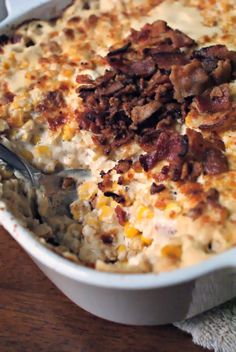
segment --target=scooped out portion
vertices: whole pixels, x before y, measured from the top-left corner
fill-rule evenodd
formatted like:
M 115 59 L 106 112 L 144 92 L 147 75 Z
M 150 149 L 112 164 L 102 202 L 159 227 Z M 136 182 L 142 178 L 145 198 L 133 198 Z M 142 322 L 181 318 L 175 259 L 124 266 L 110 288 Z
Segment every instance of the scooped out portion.
M 104 271 L 133 273 L 162 272 L 195 264 L 235 246 L 236 200 L 236 50 L 235 38 L 231 32 L 230 1 L 218 1 L 216 5 L 198 1 L 140 1 L 135 4 L 128 0 L 115 3 L 107 11 L 103 1 L 77 1 L 55 22 L 34 21 L 19 28 L 13 37 L 2 46 L 0 57 L 1 93 L 0 109 L 1 115 L 0 125 L 4 142 L 46 173 L 68 168 L 90 168 L 92 173 L 91 179 L 77 185 L 78 198 L 69 205 L 69 215 L 58 215 L 43 193 L 29 188 L 22 179 L 16 179 L 12 174 L 6 175 L 6 166 L 2 166 L 2 180 L 1 197 L 11 211 L 46 245 L 58 253 L 76 262 Z M 180 11 L 172 28 L 165 20 L 169 18 L 168 14 L 177 7 Z M 73 180 L 65 178 L 61 187 L 69 193 Z M 32 204 L 36 198 L 42 221 L 37 220 Z M 196 34 L 188 21 L 193 14 L 196 22 Z M 27 46 L 25 41 L 30 37 L 34 44 Z M 12 64 L 9 68 L 6 61 L 13 56 Z M 16 192 L 17 196 L 14 205 L 11 200 Z M 21 202 L 28 203 L 23 212 Z M 17 77 L 18 84 L 14 87 L 13 80 Z M 222 12 L 220 17 L 216 17 L 217 11 Z

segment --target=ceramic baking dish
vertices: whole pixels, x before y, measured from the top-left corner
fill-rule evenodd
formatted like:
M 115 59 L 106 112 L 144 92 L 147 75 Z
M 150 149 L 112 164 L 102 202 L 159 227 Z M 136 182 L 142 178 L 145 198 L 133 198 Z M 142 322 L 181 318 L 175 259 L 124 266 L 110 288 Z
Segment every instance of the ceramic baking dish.
M 117 274 L 100 272 L 78 265 L 63 258 L 41 245 L 34 235 L 20 225 L 15 217 L 6 210 L 4 204 L 0 201 L 0 222 L 29 255 L 38 266 L 53 283 L 68 297 L 75 303 L 90 312 L 100 317 L 116 322 L 128 324 L 145 325 L 163 324 L 182 320 L 188 318 L 222 303 L 230 299 L 236 295 L 236 249 L 230 250 L 209 260 L 191 267 L 167 273 L 155 274 Z M 11 0 L 5 5 L 1 0 L 0 5 L 1 19 L 8 12 L 11 17 L 4 20 L 0 25 L 0 33 L 8 32 L 12 27 L 27 19 L 54 16 L 66 5 L 68 5 L 68 1 L 55 0 L 51 1 L 45 0 L 41 1 L 31 0 L 23 1 Z

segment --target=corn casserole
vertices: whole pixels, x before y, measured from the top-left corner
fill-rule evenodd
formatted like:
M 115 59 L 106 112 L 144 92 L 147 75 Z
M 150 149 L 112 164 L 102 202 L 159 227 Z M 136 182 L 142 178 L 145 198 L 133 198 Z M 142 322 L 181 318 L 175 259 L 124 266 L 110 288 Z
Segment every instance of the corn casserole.
M 135 273 L 162 272 L 192 265 L 224 251 L 236 245 L 236 60 L 236 40 L 234 30 L 236 15 L 234 0 L 119 0 L 94 0 L 88 1 L 76 0 L 63 13 L 61 17 L 50 21 L 33 20 L 23 24 L 9 37 L 2 35 L 0 39 L 0 129 L 2 142 L 45 173 L 71 168 L 92 169 L 92 178 L 77 185 L 77 199 L 70 203 L 70 216 L 58 216 L 42 192 L 36 191 L 2 162 L 1 167 L 1 199 L 12 213 L 45 245 L 66 258 L 102 271 Z M 36 218 L 33 205 L 36 196 L 42 221 Z M 73 179 L 64 179 L 63 187 L 69 189 Z

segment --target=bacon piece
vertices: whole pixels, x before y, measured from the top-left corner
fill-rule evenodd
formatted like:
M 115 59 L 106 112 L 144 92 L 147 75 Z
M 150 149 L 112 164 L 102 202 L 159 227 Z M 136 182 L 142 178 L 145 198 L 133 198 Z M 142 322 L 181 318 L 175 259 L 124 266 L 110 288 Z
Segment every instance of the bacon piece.
M 227 158 L 222 151 L 217 145 L 213 144 L 209 141 L 204 139 L 200 132 L 195 131 L 187 128 L 187 132 L 189 143 L 189 156 L 194 160 L 199 161 L 202 163 L 204 171 L 207 174 L 213 175 L 228 171 L 228 162 Z
M 227 49 L 226 45 L 215 45 L 199 49 L 194 52 L 193 56 L 202 62 L 205 68 L 205 63 L 209 62 L 214 63 L 214 72 L 213 69 L 207 72 L 213 72 L 212 75 L 216 83 L 219 84 L 229 82 L 232 76 L 232 74 L 235 75 L 236 65 L 236 53 Z
M 93 83 L 92 77 L 90 75 L 86 74 L 80 74 L 76 76 L 76 82 L 80 84 L 89 84 Z
M 165 83 L 158 86 L 155 92 L 155 99 L 163 104 L 165 104 L 169 102 L 173 102 L 173 87 L 171 83 Z M 168 107 L 169 106 L 166 106 L 166 110 Z
M 200 61 L 202 65 L 202 66 L 207 73 L 210 74 L 216 69 L 219 61 L 217 58 L 213 57 L 204 57 L 200 59 Z
M 202 48 L 199 49 L 194 52 L 193 57 L 194 57 L 201 60 L 203 58 L 212 58 L 223 59 L 227 59 L 229 55 L 230 52 L 229 51 L 225 45 L 214 45 L 210 46 Z
M 202 173 L 203 168 L 201 162 L 195 161 L 194 161 L 192 165 L 190 173 L 189 172 L 188 178 L 193 181 L 196 181 L 197 179 Z
M 75 33 L 73 29 L 71 28 L 64 28 L 64 29 L 63 31 L 67 39 L 68 38 L 69 40 L 73 40 L 75 37 Z
M 163 159 L 159 159 L 159 155 L 158 151 L 153 151 L 153 152 L 143 155 L 140 156 L 139 159 L 141 166 L 143 167 L 144 171 L 148 172 L 150 170 L 156 165 L 158 161 L 162 160 Z
M 118 203 L 125 203 L 125 197 L 123 196 L 110 191 L 106 191 L 105 193 L 104 191 L 104 196 L 109 197 L 110 197 L 115 201 Z
M 225 172 L 227 172 L 229 169 L 228 161 L 226 157 L 223 153 L 223 152 L 218 149 L 215 149 L 211 148 L 206 151 L 204 157 L 204 172 L 209 175 L 214 175 L 219 174 Z
M 4 92 L 0 98 L 0 105 L 5 105 L 10 103 L 13 102 L 15 96 L 16 95 L 11 92 L 7 90 L 7 91 Z
M 194 59 L 192 62 L 186 65 L 182 66 L 173 66 L 170 75 L 170 79 L 174 87 L 175 93 L 175 97 L 179 102 L 183 102 L 184 98 L 192 96 L 200 95 L 207 88 L 209 84 L 209 77 L 203 68 L 200 62 Z
M 204 124 L 199 125 L 199 129 L 205 131 L 218 132 L 234 126 L 236 119 L 236 113 L 234 109 L 230 110 L 232 111 L 218 113 L 210 114 L 205 117 Z
M 136 124 L 140 124 L 142 123 L 149 118 L 156 112 L 161 108 L 161 103 L 157 101 L 152 101 L 142 106 L 136 106 L 132 109 L 131 113 L 131 117 L 132 121 Z
M 118 221 L 121 226 L 124 226 L 127 220 L 127 214 L 122 207 L 118 205 L 117 207 L 116 205 L 115 212 L 117 216 L 118 220 Z
M 140 31 L 132 30 L 131 34 L 129 38 L 132 42 L 144 47 L 154 46 L 158 44 L 167 43 L 167 45 L 171 46 L 172 50 L 175 50 L 184 47 L 191 47 L 196 43 L 192 39 L 185 34 L 177 30 L 174 30 L 167 26 L 167 23 L 164 21 L 158 20 L 153 23 L 144 25 Z
M 98 88 L 97 92 L 98 92 L 99 95 L 104 96 L 111 96 L 115 93 L 116 93 L 121 90 L 124 86 L 122 82 L 116 81 L 114 82 L 113 82 L 105 88 Z
M 223 141 L 224 140 L 221 140 L 219 135 L 215 132 L 213 130 L 208 138 L 209 144 L 210 142 L 212 146 L 213 145 L 218 149 L 224 151 L 225 151 L 225 145 Z
M 220 84 L 225 83 L 230 81 L 232 74 L 232 67 L 231 63 L 229 59 L 225 59 L 227 60 L 219 60 L 217 66 L 212 73 L 212 75 L 216 84 Z
M 164 184 L 161 184 L 157 185 L 156 183 L 152 183 L 150 190 L 150 194 L 152 195 L 162 192 L 166 188 Z
M 148 95 L 149 96 L 155 93 L 155 89 L 161 84 L 170 83 L 170 80 L 168 75 L 161 73 L 161 72 L 159 69 L 151 78 L 148 82 L 147 88 L 145 89 L 144 93 Z
M 139 143 L 144 151 L 149 152 L 150 152 L 156 149 L 157 142 L 160 135 L 161 131 L 153 129 L 152 129 L 148 131 L 139 139 Z M 166 131 L 163 131 L 161 132 L 166 133 Z
M 177 164 L 180 165 L 180 158 L 185 156 L 187 152 L 188 148 L 188 141 L 186 136 L 181 136 L 176 133 L 171 134 L 166 131 L 160 132 L 160 134 L 154 147 L 156 149 L 150 153 L 145 154 L 140 156 L 139 160 L 144 170 L 147 171 L 151 170 L 159 161 L 166 159 L 172 162 L 172 170 L 174 169 L 174 165 L 177 169 Z
M 172 118 L 173 117 L 168 115 L 166 118 L 162 119 L 157 123 L 156 128 L 158 130 L 162 130 L 171 128 L 174 122 L 174 119 Z
M 227 124 L 228 126 L 228 121 L 227 114 L 223 113 L 224 114 L 219 114 L 217 113 L 213 115 L 210 115 L 205 119 L 204 124 L 199 125 L 199 129 L 203 131 L 218 131 L 224 129 L 224 125 Z
M 107 173 L 103 175 L 103 179 L 102 182 L 98 183 L 98 187 L 102 192 L 106 192 L 108 190 L 112 188 L 113 182 L 111 178 L 111 175 L 108 173 Z
M 141 61 L 132 63 L 130 66 L 130 71 L 129 75 L 132 75 L 142 77 L 148 77 L 152 75 L 153 75 L 156 70 L 156 68 L 154 60 L 150 57 Z
M 120 137 L 118 133 L 116 137 L 111 144 L 111 148 L 120 147 L 120 146 L 128 144 L 133 139 L 134 135 L 135 134 L 131 132 L 128 134 L 127 132 L 127 134 Z
M 110 50 L 108 54 L 106 55 L 109 57 L 116 55 L 125 53 L 130 47 L 131 46 L 131 42 L 130 41 L 128 42 L 121 47 L 116 49 Z
M 213 113 L 221 111 L 226 111 L 230 109 L 232 105 L 231 102 L 229 86 L 228 84 L 223 84 L 219 86 L 218 86 L 206 91 L 201 95 L 194 98 L 194 102 L 197 109 L 200 113 L 203 113 L 208 112 Z
M 183 136 L 176 134 L 174 134 L 173 137 L 171 135 L 169 142 L 169 154 L 167 160 L 173 160 L 177 157 L 175 156 L 183 157 L 187 154 L 188 150 L 188 139 L 187 135 L 183 135 Z
M 116 57 L 110 56 L 112 57 L 108 57 L 108 61 L 112 68 L 113 68 L 119 72 L 120 72 L 129 76 L 148 77 L 152 75 L 156 70 L 156 68 L 154 60 L 150 57 L 147 58 L 142 60 L 133 62 L 128 60 L 121 57 Z
M 173 47 L 176 49 L 178 49 L 186 47 L 191 47 L 195 45 L 195 41 L 191 38 L 182 32 L 178 30 L 174 30 L 170 29 L 170 30 L 168 33 L 169 38 L 172 42 Z M 168 28 L 170 28 L 169 26 Z
M 101 237 L 102 242 L 105 244 L 109 245 L 113 243 L 113 235 L 111 234 L 103 234 Z
M 157 38 L 162 34 L 166 32 L 167 32 L 168 28 L 167 23 L 164 21 L 160 20 L 153 22 L 152 25 L 148 24 L 146 24 L 142 27 L 140 31 L 137 31 L 133 29 L 131 29 L 131 34 L 129 37 L 132 43 L 138 44 L 149 41 L 153 38 Z
M 114 169 L 115 169 L 118 174 L 122 174 L 128 172 L 132 165 L 132 161 L 130 160 L 119 160 L 117 165 L 116 165 Z
M 214 188 L 210 188 L 207 192 L 206 196 L 208 201 L 213 202 L 217 202 L 219 199 L 219 195 L 220 195 L 218 190 Z
M 154 54 L 152 54 L 152 57 L 159 68 L 170 69 L 174 65 L 178 66 L 181 65 L 186 65 L 190 61 L 185 53 L 179 52 L 158 52 Z
M 188 137 L 189 154 L 191 158 L 191 159 L 200 160 L 202 159 L 203 154 L 205 146 L 205 142 L 203 137 L 201 133 L 189 128 L 187 128 L 186 133 Z
M 186 215 L 194 220 L 195 220 L 200 217 L 203 213 L 206 207 L 206 203 L 203 201 L 202 201 L 198 203 L 194 208 L 190 209 Z

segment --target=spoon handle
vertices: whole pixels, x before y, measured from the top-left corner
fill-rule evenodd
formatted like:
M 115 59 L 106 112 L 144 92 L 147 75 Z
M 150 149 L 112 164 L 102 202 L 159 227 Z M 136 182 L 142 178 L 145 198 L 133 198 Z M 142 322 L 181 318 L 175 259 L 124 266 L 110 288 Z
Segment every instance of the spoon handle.
M 18 171 L 26 178 L 32 183 L 32 185 L 36 186 L 38 175 L 42 173 L 41 172 L 29 164 L 28 163 L 25 159 L 19 156 L 13 152 L 0 142 L 0 159 L 1 159 L 9 165 L 13 169 Z

